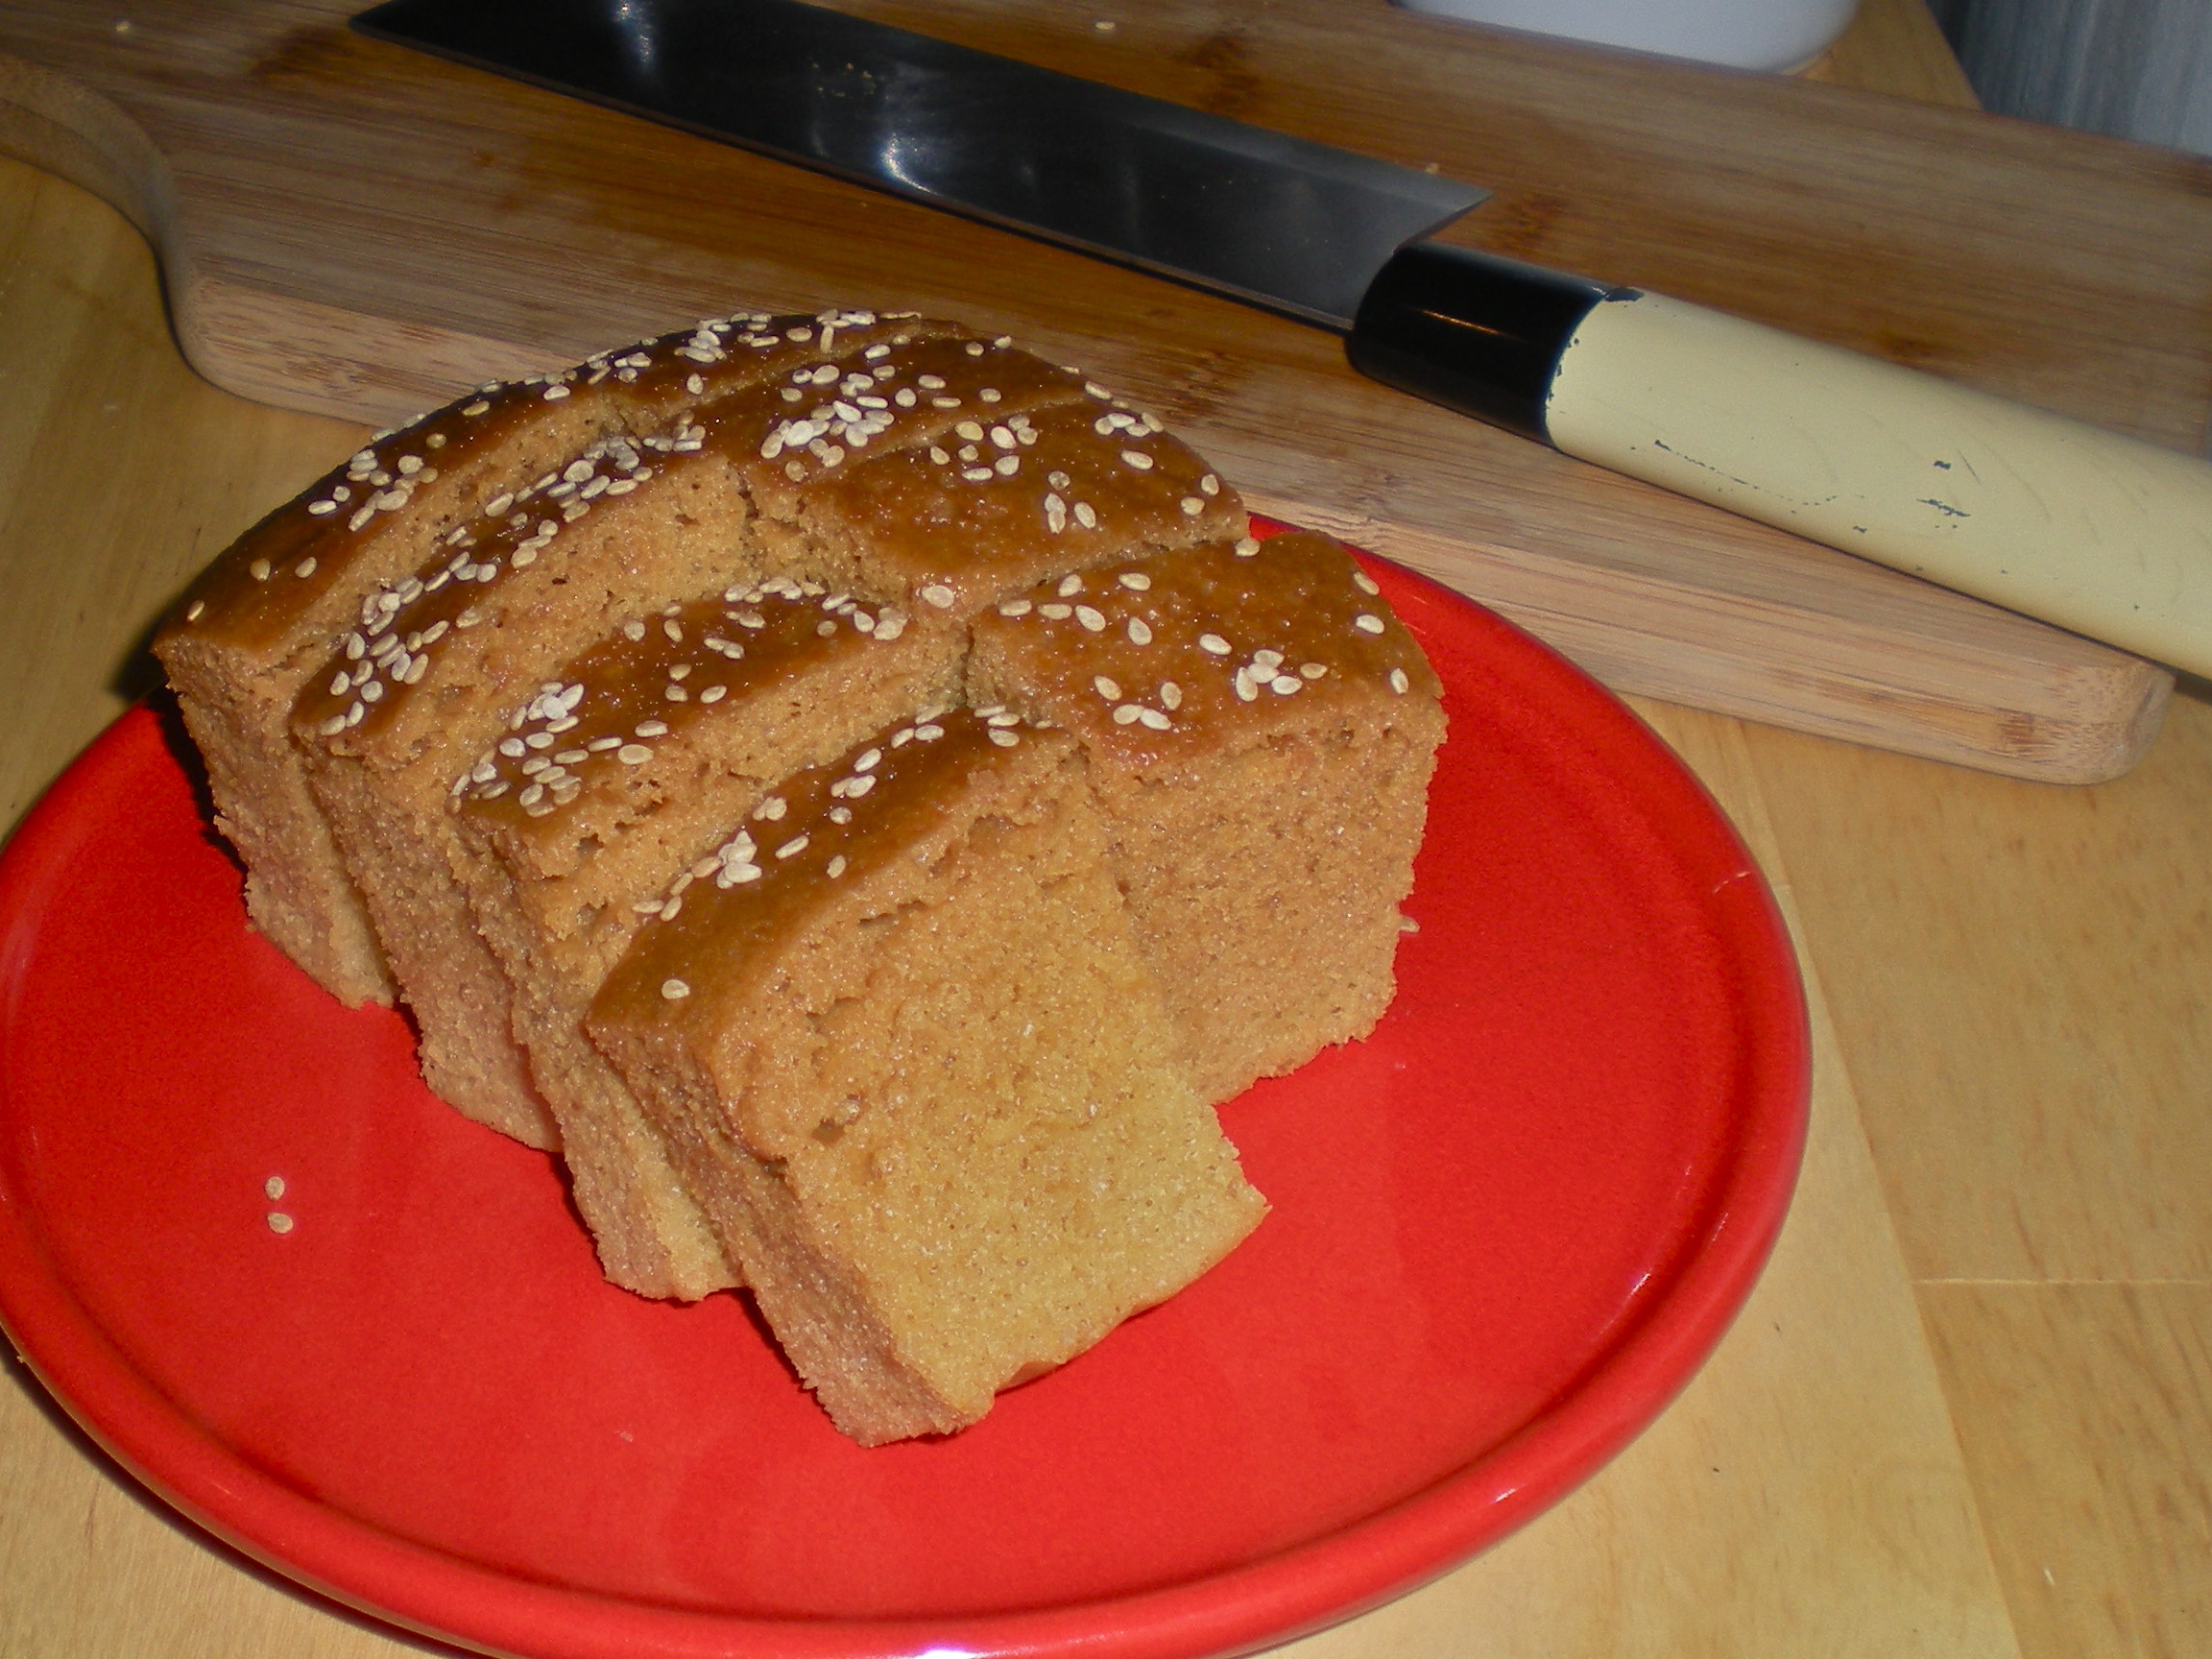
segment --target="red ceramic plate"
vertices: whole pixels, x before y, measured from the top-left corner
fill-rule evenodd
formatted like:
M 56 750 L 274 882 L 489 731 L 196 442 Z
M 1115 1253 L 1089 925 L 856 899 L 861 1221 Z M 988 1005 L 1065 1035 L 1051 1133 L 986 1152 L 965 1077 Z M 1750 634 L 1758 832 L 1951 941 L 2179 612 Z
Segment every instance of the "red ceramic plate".
M 1776 910 L 1743 849 L 1697 785 L 1623 708 L 1547 649 L 1442 589 L 1375 566 L 1444 677 L 1450 719 L 1392 1010 L 1375 1035 L 1232 1102 L 1223 1120 L 1273 1214 L 1221 1267 L 952 1439 L 863 1451 L 834 1434 L 735 1296 L 686 1308 L 646 1304 L 602 1283 L 553 1162 L 463 1120 L 423 1091 L 398 1017 L 339 1008 L 243 925 L 238 875 L 213 832 L 172 715 L 141 708 L 111 728 L 51 791 L 0 860 L 0 1317 L 38 1375 L 105 1448 L 177 1508 L 287 1575 L 386 1619 L 474 1647 L 527 1655 L 830 1659 L 932 1652 L 1161 1659 L 1260 1647 L 1367 1608 L 1456 1563 L 1557 1500 L 1639 1431 L 1692 1375 L 1745 1295 L 1780 1224 L 1802 1145 L 1809 1062 L 1800 989 Z

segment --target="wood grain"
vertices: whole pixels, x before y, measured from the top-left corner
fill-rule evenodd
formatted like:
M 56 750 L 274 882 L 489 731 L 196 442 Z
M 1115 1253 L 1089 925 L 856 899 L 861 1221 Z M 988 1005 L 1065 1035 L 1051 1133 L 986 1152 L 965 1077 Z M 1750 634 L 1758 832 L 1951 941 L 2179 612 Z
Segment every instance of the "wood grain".
M 2069 1659 L 2088 1653 L 2129 1659 L 2187 1659 L 2212 1650 L 2212 1282 L 2196 1284 L 2039 1286 L 1948 1285 L 1924 1288 L 1922 1305 L 1977 1490 L 1989 1515 L 1998 1566 L 2025 1659 Z
M 1768 794 L 1785 860 L 1838 988 L 1833 998 L 1912 1275 L 1924 1280 L 2212 1279 L 2212 1113 L 2205 1110 L 2212 1056 L 2212 706 L 2194 691 L 2176 699 L 2162 740 L 2136 774 L 2089 790 L 2060 792 L 1764 731 L 1749 737 L 1762 768 L 1791 782 Z
M 794 307 L 845 298 L 960 313 L 1087 364 L 1171 416 L 1270 512 L 1344 532 L 1499 606 L 1619 687 L 2032 778 L 2080 781 L 2125 771 L 2157 729 L 2171 677 L 2135 660 L 1540 449 L 1360 380 L 1329 335 L 1020 238 L 349 35 L 332 1 L 145 0 L 126 21 L 66 0 L 24 0 L 0 15 L 0 143 L 115 200 L 160 246 L 178 335 L 190 360 L 222 386 L 290 405 L 381 421 L 488 375 L 544 366 L 680 318 L 749 303 Z M 1497 186 L 1496 198 L 1453 233 L 1505 252 L 1736 310 L 2189 448 L 2202 442 L 2212 393 L 2212 166 L 2115 143 L 1823 86 L 1550 45 L 1396 11 L 1378 0 L 1118 0 L 1107 34 L 1090 5 L 853 1 L 854 8 L 1037 61 Z

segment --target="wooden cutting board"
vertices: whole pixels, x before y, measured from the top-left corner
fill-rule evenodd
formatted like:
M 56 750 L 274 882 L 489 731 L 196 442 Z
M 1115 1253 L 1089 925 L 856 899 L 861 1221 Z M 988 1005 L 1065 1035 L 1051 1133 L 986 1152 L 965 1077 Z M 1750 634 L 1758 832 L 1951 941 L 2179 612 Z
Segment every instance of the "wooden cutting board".
M 348 4 L 302 0 L 13 0 L 0 14 L 0 147 L 100 191 L 142 226 L 160 251 L 180 344 L 210 379 L 252 397 L 385 424 L 482 379 L 542 368 L 705 314 L 848 302 L 961 316 L 1084 366 L 1175 421 L 1265 512 L 1343 535 L 1493 604 L 1619 688 L 2041 780 L 2088 781 L 2124 771 L 2156 733 L 2172 676 L 2130 657 L 1605 472 L 1420 403 L 1354 375 L 1334 337 L 1213 297 L 347 33 Z M 1554 46 L 1402 12 L 1378 0 L 845 1 L 885 20 L 1490 186 L 1497 195 L 1453 233 L 1469 243 L 1712 304 L 2196 451 L 2212 407 L 2212 165 L 2142 147 L 1838 88 Z

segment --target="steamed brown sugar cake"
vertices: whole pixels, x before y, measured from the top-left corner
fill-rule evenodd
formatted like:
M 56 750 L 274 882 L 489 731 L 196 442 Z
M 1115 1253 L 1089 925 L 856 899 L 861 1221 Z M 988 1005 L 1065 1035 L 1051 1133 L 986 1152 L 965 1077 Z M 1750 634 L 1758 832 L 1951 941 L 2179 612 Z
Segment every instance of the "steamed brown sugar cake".
M 514 1043 L 512 995 L 504 974 L 471 924 L 462 850 L 445 807 L 451 778 L 495 736 L 553 665 L 632 617 L 760 574 L 753 488 L 765 469 L 766 439 L 802 410 L 843 389 L 839 375 L 887 386 L 877 366 L 973 362 L 951 325 L 845 313 L 840 325 L 775 332 L 748 326 L 714 336 L 725 367 L 718 381 L 690 375 L 706 392 L 661 433 L 609 433 L 436 538 L 415 574 L 363 601 L 361 618 L 301 694 L 293 709 L 293 737 L 304 756 L 310 784 L 417 1024 L 423 1074 L 441 1096 L 502 1128 L 546 1113 Z M 777 478 L 834 468 L 851 446 L 902 422 L 855 402 L 856 421 L 830 422 L 838 445 L 819 432 L 777 469 Z M 903 422 L 923 434 L 953 419 L 926 403 Z M 982 348 L 1016 373 L 1036 362 L 1024 354 Z
M 1173 1055 L 1173 1032 L 1111 877 L 1077 743 L 1002 714 L 963 709 L 906 720 L 836 761 L 788 780 L 720 845 L 710 874 L 671 894 L 595 998 L 589 1031 L 640 1096 L 797 1370 L 845 1432 L 865 1444 L 962 1428 L 989 1409 L 995 1391 L 1069 1359 L 1131 1313 L 1170 1295 L 1217 1261 L 1257 1222 L 1264 1208 Z
M 965 638 L 954 630 L 909 627 L 902 612 L 786 577 L 625 620 L 613 635 L 564 664 L 454 784 L 474 916 L 514 986 L 516 1031 L 561 1130 L 565 1155 L 609 1278 L 645 1293 L 693 1298 L 734 1282 L 734 1269 L 704 1225 L 625 1085 L 582 1032 L 589 1001 L 637 929 L 713 868 L 712 850 L 781 778 L 833 757 L 860 736 L 922 706 L 955 696 Z
M 1344 548 L 1324 537 L 1295 531 L 1262 541 L 1250 537 L 1102 565 L 1044 583 L 978 618 L 970 671 L 971 694 L 1070 732 L 1084 746 L 1117 876 L 1182 1034 L 1182 1052 L 1210 1100 L 1302 1064 L 1325 1046 L 1366 1035 L 1391 998 L 1400 917 L 1425 819 L 1426 791 L 1444 727 L 1437 680 L 1418 647 Z
M 254 526 L 209 566 L 180 601 L 154 643 L 207 766 L 222 826 L 248 866 L 247 902 L 255 926 L 343 1001 L 389 1000 L 391 985 L 372 929 L 312 798 L 287 729 L 292 704 L 341 635 L 366 622 L 365 602 L 419 574 L 434 538 L 499 494 L 518 489 L 550 466 L 617 428 L 640 437 L 752 362 L 724 349 L 733 334 L 773 335 L 785 349 L 803 347 L 787 335 L 803 328 L 812 341 L 835 315 L 820 317 L 710 323 L 593 358 L 564 373 L 488 386 L 397 430 L 377 436 L 349 460 Z

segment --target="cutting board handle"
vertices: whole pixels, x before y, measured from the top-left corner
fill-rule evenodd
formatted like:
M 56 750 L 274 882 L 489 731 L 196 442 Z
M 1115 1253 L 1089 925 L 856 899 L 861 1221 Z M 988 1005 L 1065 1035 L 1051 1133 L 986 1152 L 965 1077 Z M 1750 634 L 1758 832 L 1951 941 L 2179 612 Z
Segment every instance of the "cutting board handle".
M 2212 674 L 2212 464 L 1898 366 L 1655 294 L 1602 285 L 1458 248 L 1418 242 L 1400 252 L 1368 288 L 1347 347 L 1355 367 L 1389 384 L 1546 441 L 1567 453 L 2201 675 Z

